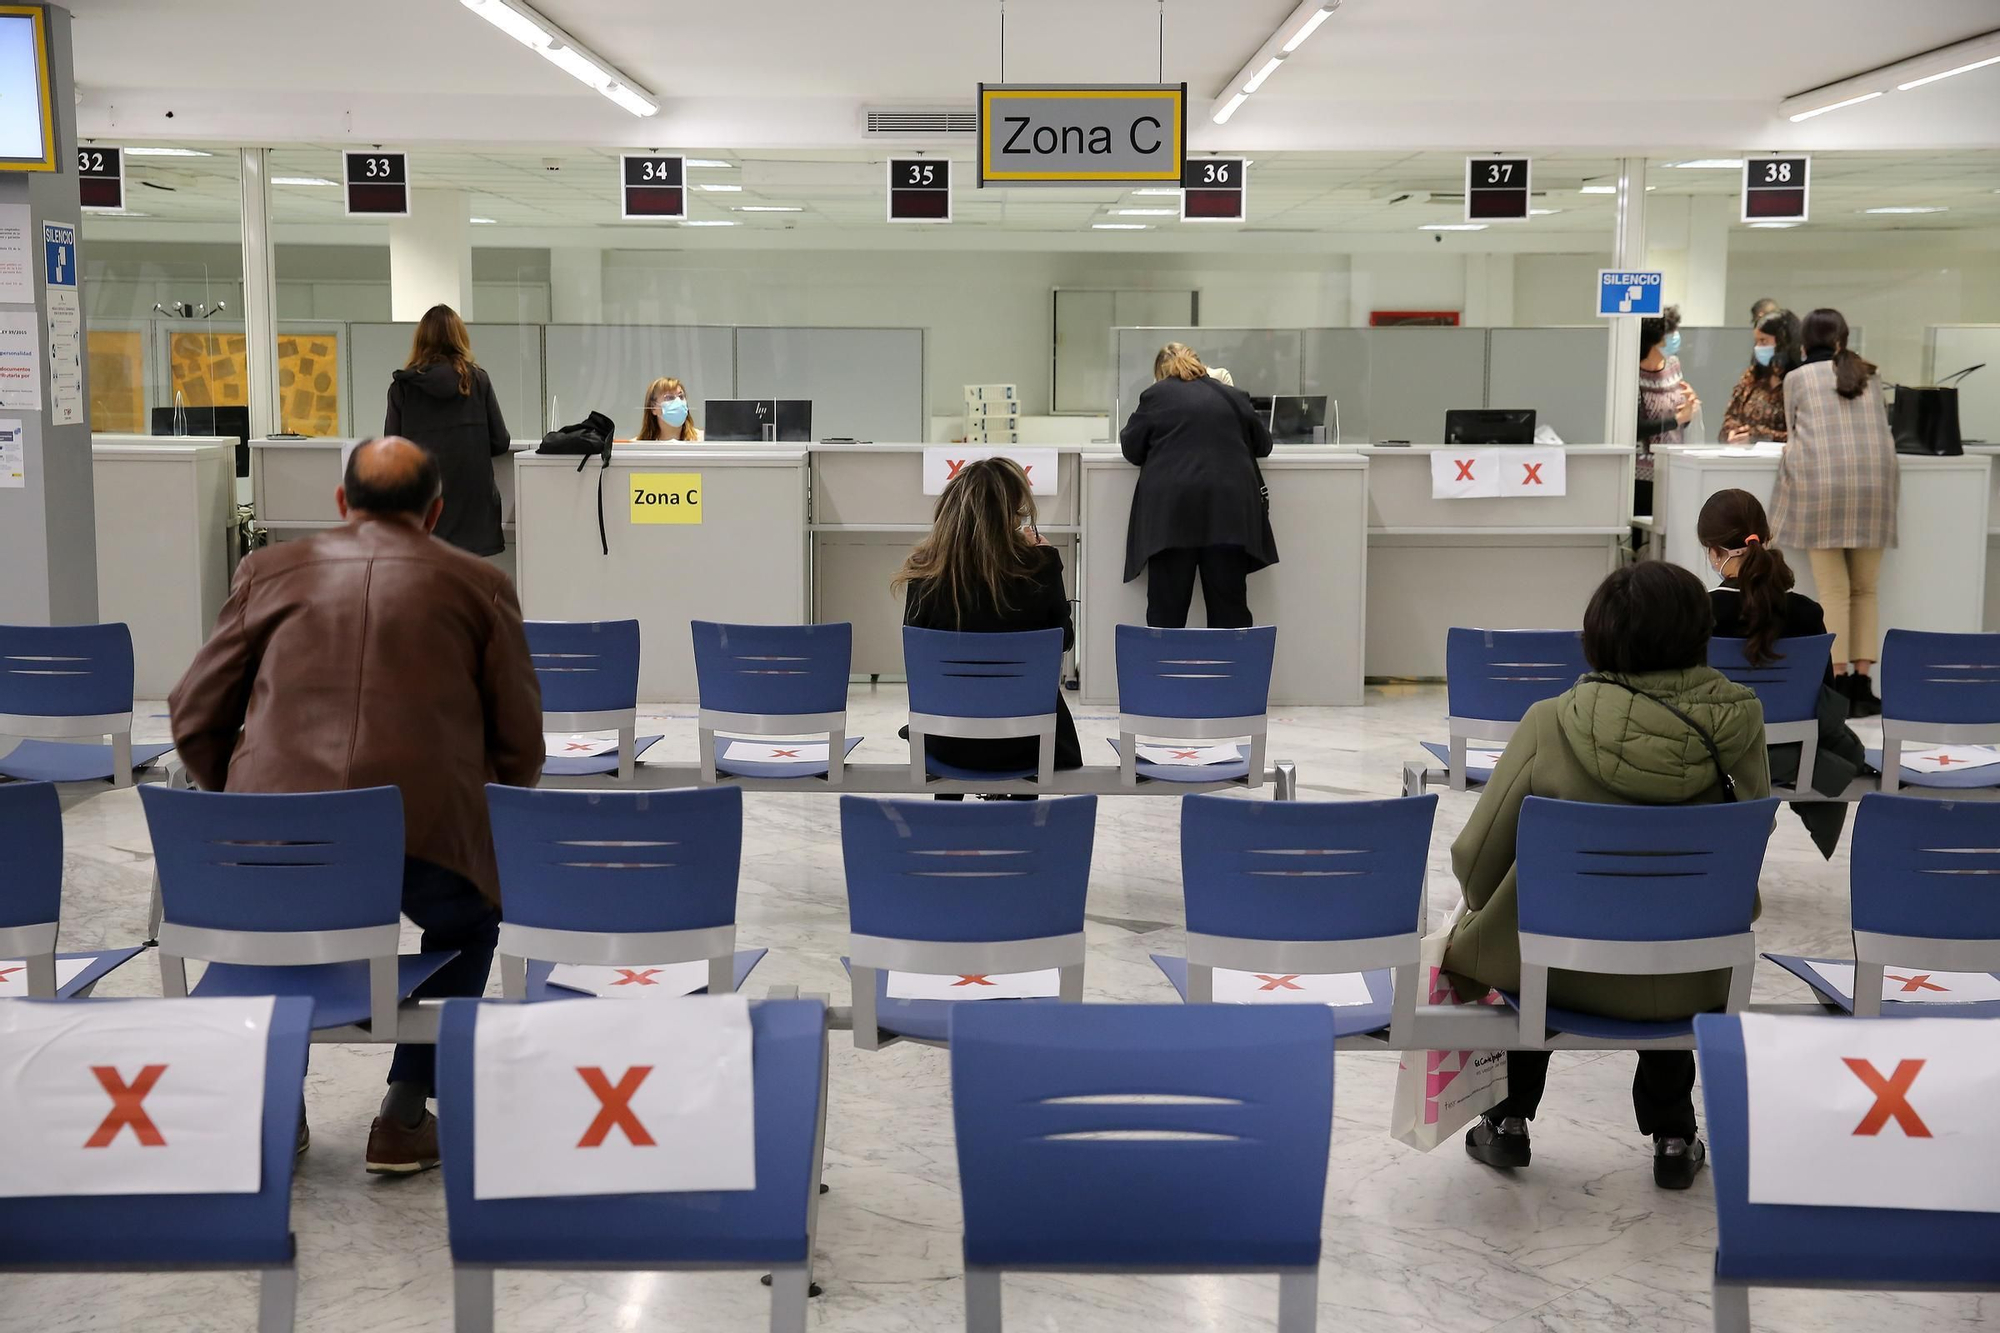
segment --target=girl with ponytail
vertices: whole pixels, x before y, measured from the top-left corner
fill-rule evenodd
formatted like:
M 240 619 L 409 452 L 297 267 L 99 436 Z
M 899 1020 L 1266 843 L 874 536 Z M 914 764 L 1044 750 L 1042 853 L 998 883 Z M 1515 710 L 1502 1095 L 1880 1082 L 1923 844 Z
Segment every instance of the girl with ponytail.
M 1822 607 L 1794 589 L 1795 577 L 1782 552 L 1773 545 L 1770 525 L 1761 502 L 1746 490 L 1726 489 L 1711 496 L 1698 514 L 1696 535 L 1721 583 L 1710 594 L 1717 639 L 1741 639 L 1750 665 L 1765 666 L 1785 655 L 1780 640 L 1827 634 Z M 1817 707 L 1819 731 L 1812 786 L 1821 796 L 1838 797 L 1857 776 L 1872 775 L 1864 744 L 1847 725 L 1850 703 L 1838 690 L 1829 659 Z M 1845 820 L 1845 804 L 1831 801 L 1792 804 L 1822 854 L 1831 858 Z M 1795 743 L 1770 747 L 1771 782 L 1775 788 L 1796 784 L 1799 746 Z

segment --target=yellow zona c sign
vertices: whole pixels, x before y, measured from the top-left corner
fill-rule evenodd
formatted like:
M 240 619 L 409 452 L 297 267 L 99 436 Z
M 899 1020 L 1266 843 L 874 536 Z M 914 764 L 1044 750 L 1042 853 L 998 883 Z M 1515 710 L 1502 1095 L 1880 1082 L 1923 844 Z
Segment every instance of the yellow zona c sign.
M 635 524 L 702 524 L 702 478 L 700 473 L 634 473 L 630 476 L 631 522 Z

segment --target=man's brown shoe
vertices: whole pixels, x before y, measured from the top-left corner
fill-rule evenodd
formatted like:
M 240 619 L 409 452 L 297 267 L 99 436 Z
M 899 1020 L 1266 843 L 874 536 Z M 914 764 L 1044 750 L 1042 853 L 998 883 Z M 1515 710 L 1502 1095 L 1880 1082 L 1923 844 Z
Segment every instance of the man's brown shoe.
M 366 1171 L 372 1174 L 414 1174 L 434 1168 L 439 1164 L 437 1141 L 437 1117 L 426 1110 L 416 1126 L 406 1126 L 394 1120 L 378 1116 L 372 1123 L 365 1155 Z

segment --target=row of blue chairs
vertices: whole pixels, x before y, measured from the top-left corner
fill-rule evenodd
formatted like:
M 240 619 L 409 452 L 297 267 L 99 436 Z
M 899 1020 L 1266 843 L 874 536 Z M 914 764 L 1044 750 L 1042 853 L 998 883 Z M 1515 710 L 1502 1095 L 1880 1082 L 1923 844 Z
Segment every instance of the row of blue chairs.
M 1881 770 L 1880 791 L 1894 794 L 1904 786 L 1972 792 L 2000 788 L 2000 764 L 1934 773 L 1904 771 L 1900 755 L 1908 744 L 1982 745 L 2000 742 L 2000 634 L 1962 634 L 1892 630 L 1885 636 L 1881 660 L 1883 749 L 1869 751 L 1869 761 Z M 1575 630 L 1497 630 L 1451 628 L 1447 636 L 1447 742 L 1424 745 L 1445 767 L 1440 774 L 1416 764 L 1405 765 L 1405 791 L 1415 793 L 1439 776 L 1454 790 L 1478 788 L 1491 776 L 1491 766 L 1467 762 L 1471 743 L 1505 744 L 1531 705 L 1562 693 L 1589 671 Z M 1753 667 L 1740 640 L 1713 639 L 1708 664 L 1756 692 L 1763 707 L 1768 744 L 1799 744 L 1798 778 L 1784 799 L 1819 800 L 1811 786 L 1818 741 L 1816 709 L 1833 636 L 1823 635 L 1780 640 L 1777 661 Z
M 950 1029 L 953 1118 L 962 1202 L 965 1326 L 970 1333 L 1000 1333 L 1005 1272 L 1277 1274 L 1280 1333 L 1315 1330 L 1332 1115 L 1331 1013 L 1320 1006 L 1080 1006 L 1062 1009 L 986 1003 L 958 1006 Z M 476 1028 L 492 1002 L 449 1001 L 439 1037 L 440 1137 L 457 1330 L 491 1333 L 496 1272 L 504 1270 L 771 1270 L 771 1329 L 799 1333 L 807 1327 L 826 1096 L 825 1010 L 817 1000 L 773 1000 L 752 1005 L 755 1185 L 751 1190 L 477 1199 Z M 1748 1330 L 1752 1288 L 1990 1290 L 2000 1286 L 2000 1214 L 1758 1204 L 1748 1197 L 1753 1140 L 1742 1032 L 1738 1018 L 1706 1014 L 1696 1021 L 1719 1216 L 1711 1310 L 1717 1330 Z M 311 1001 L 277 1000 L 266 1054 L 260 1189 L 254 1194 L 24 1196 L 0 1200 L 0 1271 L 260 1269 L 259 1333 L 285 1333 L 294 1326 L 297 1282 L 289 1206 Z

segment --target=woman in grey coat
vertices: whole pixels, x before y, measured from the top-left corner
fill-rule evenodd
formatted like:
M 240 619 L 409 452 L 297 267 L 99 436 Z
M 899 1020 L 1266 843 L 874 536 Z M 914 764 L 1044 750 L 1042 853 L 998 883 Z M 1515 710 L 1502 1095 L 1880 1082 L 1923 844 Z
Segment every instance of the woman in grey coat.
M 1780 464 L 1771 513 L 1774 540 L 1780 547 L 1806 550 L 1829 631 L 1835 635 L 1833 654 L 1836 689 L 1850 700 L 1854 716 L 1876 716 L 1881 708 L 1869 681 L 1878 643 L 1877 583 L 1883 552 L 1897 543 L 1898 463 L 1876 366 L 1848 349 L 1848 324 L 1838 311 L 1821 307 L 1806 317 L 1801 335 L 1807 361 L 1783 380 L 1788 442 Z

